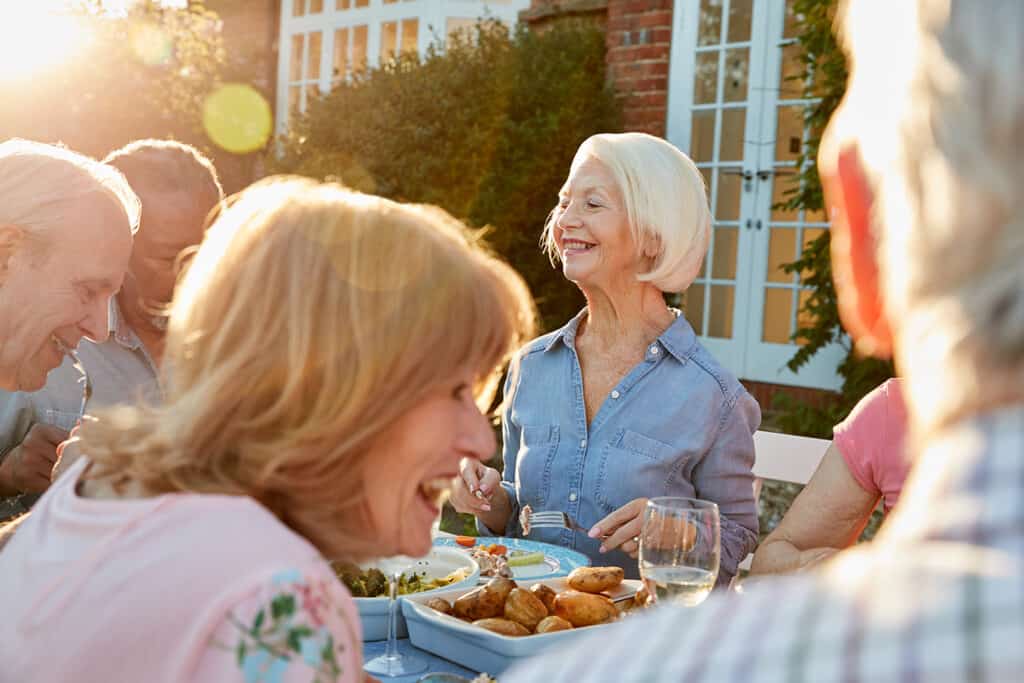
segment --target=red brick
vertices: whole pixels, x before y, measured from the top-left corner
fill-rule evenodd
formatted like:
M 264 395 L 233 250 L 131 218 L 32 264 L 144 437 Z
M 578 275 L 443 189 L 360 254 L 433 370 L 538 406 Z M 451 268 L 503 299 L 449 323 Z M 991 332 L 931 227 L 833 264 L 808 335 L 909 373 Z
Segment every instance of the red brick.
M 648 91 L 667 90 L 668 78 L 658 77 L 656 78 L 643 78 L 635 80 L 635 90 L 640 91 Z
M 651 35 L 651 42 L 657 44 L 670 44 L 672 33 L 671 27 L 665 28 L 653 28 Z
M 643 14 L 635 18 L 634 25 L 637 28 L 666 28 L 671 29 L 672 21 L 671 12 L 658 11 L 656 12 Z

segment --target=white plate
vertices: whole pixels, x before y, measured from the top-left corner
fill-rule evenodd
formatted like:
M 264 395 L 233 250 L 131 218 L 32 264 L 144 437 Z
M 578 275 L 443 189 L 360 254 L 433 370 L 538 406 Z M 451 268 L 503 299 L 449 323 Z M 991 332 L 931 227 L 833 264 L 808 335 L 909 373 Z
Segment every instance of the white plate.
M 531 581 L 565 576 L 577 568 L 591 565 L 590 559 L 582 553 L 565 547 L 526 539 L 503 537 L 482 537 L 476 537 L 476 546 L 498 544 L 506 546 L 510 551 L 539 552 L 544 554 L 544 560 L 535 564 L 510 567 L 515 581 Z M 473 549 L 458 545 L 454 537 L 439 537 L 434 540 L 435 547 L 450 547 L 462 550 L 468 554 Z
M 408 625 L 410 640 L 417 647 L 472 669 L 493 675 L 498 674 L 516 662 L 535 655 L 554 645 L 584 637 L 613 624 L 607 624 L 556 632 L 519 637 L 504 636 L 441 613 L 424 605 L 429 598 L 440 597 L 451 602 L 468 591 L 464 588 L 434 592 L 430 595 L 418 594 L 409 596 L 403 601 L 402 608 Z M 619 588 L 608 593 L 614 598 L 632 595 L 643 585 L 639 580 L 625 580 Z M 525 582 L 519 585 L 527 588 L 541 582 L 558 592 L 568 589 L 565 577 L 545 580 Z
M 424 571 L 427 579 L 441 578 L 460 569 L 467 569 L 471 572 L 463 580 L 441 588 L 416 593 L 411 595 L 430 597 L 443 591 L 457 590 L 464 592 L 477 585 L 480 571 L 476 562 L 467 554 L 450 548 L 434 547 L 426 556 L 416 561 L 412 569 L 419 573 Z M 387 619 L 388 597 L 354 598 L 361 619 L 364 641 L 382 640 L 387 638 Z M 399 609 L 398 620 L 398 637 L 405 637 L 407 633 L 404 617 Z M 374 566 L 372 562 L 363 567 L 368 568 Z M 412 596 L 400 596 L 399 601 L 404 599 Z

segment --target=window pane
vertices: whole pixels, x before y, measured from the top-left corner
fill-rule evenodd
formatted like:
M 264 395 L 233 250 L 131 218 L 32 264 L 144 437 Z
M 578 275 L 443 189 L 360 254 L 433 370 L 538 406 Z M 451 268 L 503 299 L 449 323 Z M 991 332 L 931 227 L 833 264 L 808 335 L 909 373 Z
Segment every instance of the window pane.
M 336 9 L 342 11 L 350 9 L 351 5 L 351 0 L 336 0 Z
M 725 72 L 723 82 L 723 102 L 738 102 L 747 100 L 749 61 L 749 50 L 745 48 L 726 50 L 725 59 Z
M 718 74 L 718 65 L 719 53 L 715 51 L 698 53 L 696 62 L 694 88 L 694 104 L 714 103 L 716 101 Z
M 793 295 L 794 290 L 787 288 L 770 288 L 765 290 L 765 302 L 763 314 L 763 325 L 762 338 L 763 342 L 786 344 L 790 343 Z
M 305 86 L 306 94 L 306 98 L 304 111 L 308 112 L 311 105 L 322 96 L 321 95 L 318 84 L 308 84 Z
M 289 77 L 291 81 L 297 81 L 302 80 L 303 56 L 304 34 L 296 34 L 292 36 L 292 46 L 290 58 L 290 64 Z
M 794 12 L 793 4 L 794 0 L 786 0 L 786 8 L 784 30 L 784 38 L 795 38 L 798 34 L 804 18 L 803 15 L 799 15 Z
M 815 325 L 816 317 L 803 310 L 807 300 L 812 296 L 812 291 L 807 289 L 803 289 L 799 291 L 798 300 L 797 327 L 811 327 Z M 797 343 L 802 346 L 809 342 L 805 339 L 798 339 Z
M 751 36 L 751 30 L 752 8 L 753 0 L 730 0 L 728 35 L 727 42 L 740 42 L 749 41 Z
M 301 96 L 301 86 L 293 86 L 289 88 L 289 114 L 293 116 L 300 112 Z
M 471 35 L 471 31 L 477 22 L 473 19 L 463 18 L 448 18 L 446 22 L 446 37 L 451 38 L 454 33 L 461 32 L 465 35 Z
M 404 53 L 414 53 L 418 52 L 418 19 L 404 19 L 402 23 L 401 50 Z
M 305 12 L 305 0 L 292 0 L 292 17 L 298 17 L 303 16 Z
M 771 229 L 767 269 L 767 281 L 779 283 L 794 283 L 794 275 L 782 272 L 781 265 L 795 261 L 797 255 L 796 248 L 796 228 L 787 228 L 773 227 Z
M 776 161 L 780 162 L 795 161 L 802 150 L 804 127 L 803 116 L 804 110 L 802 106 L 781 106 L 777 108 L 776 154 Z
M 692 116 L 690 150 L 690 155 L 694 162 L 708 162 L 713 161 L 714 131 L 715 123 L 715 111 L 694 111 Z
M 704 304 L 704 294 L 705 286 L 701 284 L 693 284 L 683 293 L 682 300 L 682 306 L 685 316 L 697 334 L 702 336 L 703 332 L 702 327 Z
M 792 176 L 781 176 L 775 175 L 772 179 L 773 187 L 771 220 L 774 222 L 794 222 L 798 220 L 798 211 L 794 209 L 790 210 L 773 208 L 778 204 L 783 203 L 789 200 L 792 196 L 785 193 L 794 187 L 794 181 Z
M 398 27 L 397 22 L 384 22 L 381 26 L 380 49 L 380 61 L 382 64 L 393 58 L 397 53 L 397 33 Z
M 805 222 L 810 223 L 827 223 L 828 219 L 824 210 L 825 209 L 819 209 L 815 210 L 805 210 Z
M 335 30 L 333 67 L 332 76 L 335 81 L 343 80 L 347 77 L 348 55 L 348 28 L 344 28 Z
M 742 108 L 722 109 L 722 127 L 719 151 L 719 161 L 739 161 L 743 160 L 745 133 L 745 121 L 746 109 Z
M 714 215 L 716 220 L 723 221 L 739 220 L 740 203 L 742 184 L 741 176 L 733 174 L 726 174 L 720 171 L 718 175 L 717 200 Z
M 352 27 L 352 34 L 351 38 L 352 44 L 351 61 L 353 73 L 362 71 L 366 68 L 367 58 L 367 37 L 368 27 L 364 25 Z
M 709 307 L 709 315 L 707 336 L 722 338 L 732 338 L 732 326 L 734 299 L 734 287 L 729 285 L 712 285 Z
M 705 45 L 718 44 L 721 39 L 722 7 L 722 0 L 702 0 L 699 19 L 698 36 L 698 45 Z
M 805 249 L 825 232 L 825 229 L 821 228 L 804 228 L 803 233 L 802 251 Z M 812 274 L 809 270 L 804 270 L 799 274 L 801 279 L 809 276 Z
M 359 8 L 368 7 L 369 5 L 369 0 L 355 0 L 354 5 L 354 7 Z
M 309 13 L 313 14 L 315 13 L 319 13 L 323 11 L 323 0 L 309 0 Z
M 322 32 L 316 31 L 309 34 L 309 50 L 307 60 L 308 65 L 306 78 L 310 80 L 315 80 L 320 78 L 320 74 L 322 39 Z
M 715 227 L 714 232 L 712 279 L 735 279 L 738 241 L 738 227 Z
M 781 48 L 780 81 L 780 99 L 796 99 L 803 97 L 803 90 L 804 68 L 800 60 L 801 49 L 799 43 L 793 42 Z

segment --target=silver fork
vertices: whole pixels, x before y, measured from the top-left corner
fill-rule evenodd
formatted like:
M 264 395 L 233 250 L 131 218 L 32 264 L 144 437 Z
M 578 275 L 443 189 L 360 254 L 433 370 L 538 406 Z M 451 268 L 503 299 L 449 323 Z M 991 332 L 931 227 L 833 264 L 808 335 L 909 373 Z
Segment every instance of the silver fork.
M 532 512 L 528 517 L 530 529 L 539 528 L 567 528 L 583 532 L 588 533 L 589 529 L 583 527 L 578 524 L 566 512 L 552 511 L 543 511 L 541 512 Z

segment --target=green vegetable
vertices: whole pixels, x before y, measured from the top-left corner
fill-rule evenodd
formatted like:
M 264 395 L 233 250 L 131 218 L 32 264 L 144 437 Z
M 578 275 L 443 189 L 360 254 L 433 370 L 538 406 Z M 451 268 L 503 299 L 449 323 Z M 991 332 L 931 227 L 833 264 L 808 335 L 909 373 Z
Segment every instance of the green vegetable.
M 541 563 L 544 562 L 545 556 L 543 552 L 534 552 L 518 555 L 513 555 L 509 557 L 507 562 L 509 566 L 521 566 Z

